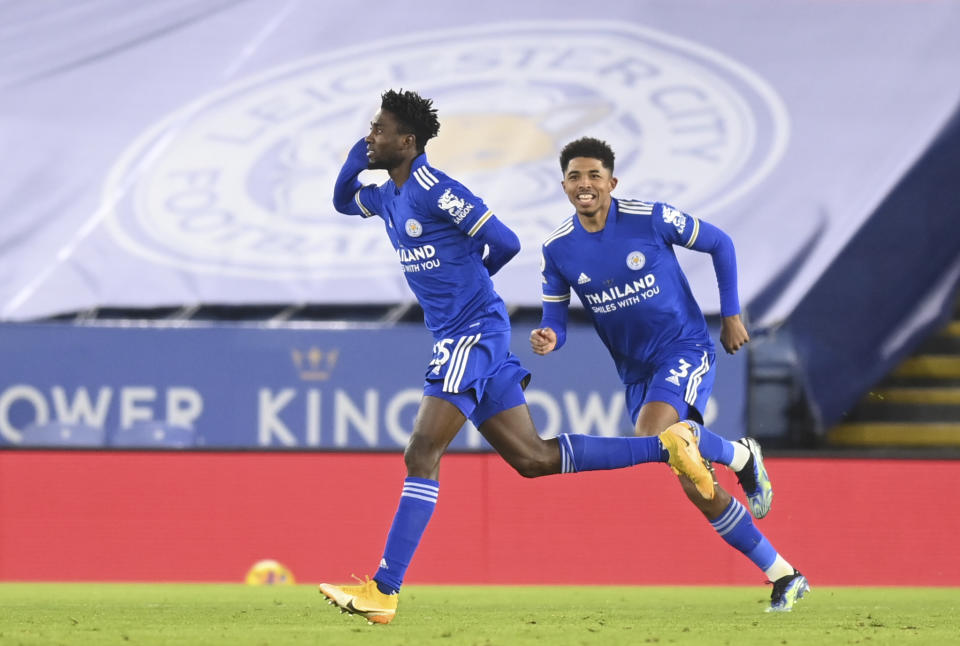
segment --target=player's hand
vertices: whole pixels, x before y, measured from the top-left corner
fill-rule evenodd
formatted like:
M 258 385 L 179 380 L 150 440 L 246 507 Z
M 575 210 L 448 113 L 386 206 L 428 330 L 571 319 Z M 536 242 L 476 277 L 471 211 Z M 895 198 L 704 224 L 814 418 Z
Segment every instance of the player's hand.
M 364 168 L 368 167 L 367 146 L 365 138 L 361 138 L 354 144 L 348 154 L 348 159 L 353 165 Z
M 720 338 L 722 346 L 728 354 L 734 354 L 751 339 L 741 319 L 739 314 L 731 316 L 723 317 L 721 321 L 721 329 Z
M 554 350 L 557 342 L 557 337 L 555 332 L 551 327 L 533 329 L 530 336 L 531 347 L 534 353 L 541 355 L 545 355 Z

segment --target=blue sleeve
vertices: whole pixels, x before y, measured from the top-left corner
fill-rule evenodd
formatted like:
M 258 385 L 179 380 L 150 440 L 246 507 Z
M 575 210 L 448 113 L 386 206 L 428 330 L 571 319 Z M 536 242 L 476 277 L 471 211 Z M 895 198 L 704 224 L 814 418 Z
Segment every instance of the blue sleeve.
M 374 185 L 364 186 L 358 179 L 359 174 L 368 167 L 366 152 L 366 143 L 364 139 L 360 139 L 351 149 L 337 177 L 334 189 L 333 204 L 337 211 L 349 215 L 360 215 L 364 217 L 369 217 L 380 211 L 379 193 Z
M 740 313 L 737 284 L 737 270 L 735 249 L 731 238 L 719 228 L 706 222 L 698 221 L 698 232 L 688 245 L 690 249 L 711 254 L 718 283 L 721 308 L 721 315 L 725 317 Z
M 735 251 L 733 243 L 729 236 L 717 227 L 682 212 L 669 205 L 660 203 L 653 215 L 653 225 L 665 242 L 682 246 L 711 255 L 718 283 L 722 316 L 730 316 L 740 313 L 737 286 L 737 272 Z
M 491 277 L 521 250 L 521 245 L 518 236 L 510 229 L 491 214 L 473 237 L 488 247 L 488 253 L 483 262 Z
M 414 175 L 414 179 L 420 182 L 422 177 L 427 177 L 435 182 L 428 187 L 427 197 L 429 210 L 439 219 L 450 221 L 464 233 L 470 237 L 476 237 L 494 215 L 483 201 L 462 184 L 441 174 L 439 180 L 427 166 L 421 166 Z
M 569 301 L 565 302 L 552 302 L 544 300 L 542 304 L 542 316 L 540 324 L 541 328 L 549 327 L 556 333 L 557 339 L 556 345 L 554 351 L 558 350 L 565 344 L 567 326 Z
M 559 349 L 565 344 L 570 296 L 570 287 L 548 253 L 544 244 L 541 259 L 541 278 L 543 295 L 542 299 L 542 314 L 540 327 L 548 327 L 554 330 L 557 336 L 557 343 L 554 351 Z

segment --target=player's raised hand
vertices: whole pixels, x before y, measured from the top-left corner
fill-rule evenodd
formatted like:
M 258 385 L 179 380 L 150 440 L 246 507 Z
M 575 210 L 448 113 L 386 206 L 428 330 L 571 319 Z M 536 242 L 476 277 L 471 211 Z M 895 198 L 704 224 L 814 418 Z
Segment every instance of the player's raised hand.
M 368 164 L 367 145 L 366 138 L 360 138 L 352 147 L 348 154 L 348 158 L 351 163 L 365 168 Z
M 724 349 L 729 354 L 733 354 L 737 351 L 751 339 L 743 323 L 739 314 L 721 318 L 721 328 L 720 339 Z
M 557 337 L 555 332 L 551 327 L 533 329 L 530 336 L 531 347 L 534 353 L 541 355 L 545 355 L 554 350 L 557 342 Z

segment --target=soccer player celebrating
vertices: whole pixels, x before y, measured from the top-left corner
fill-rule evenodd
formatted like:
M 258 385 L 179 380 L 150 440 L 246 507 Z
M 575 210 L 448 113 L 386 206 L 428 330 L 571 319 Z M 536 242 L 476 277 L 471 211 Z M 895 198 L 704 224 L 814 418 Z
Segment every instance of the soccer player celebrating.
M 402 580 L 433 512 L 439 492 L 438 472 L 441 456 L 468 418 L 496 451 L 525 478 L 561 473 L 620 468 L 647 462 L 665 462 L 697 484 L 708 498 L 713 496 L 713 478 L 698 452 L 694 432 L 680 424 L 656 436 L 609 438 L 572 434 L 541 440 L 530 417 L 523 391 L 530 376 L 509 349 L 511 327 L 504 303 L 494 289 L 491 277 L 521 249 L 517 236 L 497 219 L 482 201 L 461 184 L 429 164 L 424 151 L 427 141 L 437 135 L 439 123 L 432 101 L 412 92 L 384 92 L 367 136 L 353 145 L 335 183 L 333 203 L 338 212 L 365 217 L 379 216 L 398 255 L 403 274 L 424 312 L 425 323 L 435 339 L 432 358 L 426 367 L 423 396 L 404 457 L 407 473 L 378 570 L 364 584 L 345 586 L 320 584 L 320 592 L 344 611 L 363 616 L 372 623 L 389 623 L 395 616 Z M 390 179 L 380 186 L 360 184 L 357 176 L 367 168 L 387 170 Z
M 702 415 L 715 379 L 715 350 L 702 311 L 693 296 L 673 250 L 676 245 L 711 254 L 719 285 L 722 317 L 720 340 L 725 350 L 732 355 L 750 340 L 739 314 L 735 252 L 731 239 L 722 230 L 665 204 L 613 198 L 611 193 L 618 181 L 613 175 L 614 153 L 606 142 L 586 137 L 569 143 L 561 152 L 562 185 L 576 212 L 548 237 L 542 247 L 543 316 L 540 327 L 529 335 L 533 352 L 544 355 L 564 345 L 571 287 L 577 294 L 613 360 L 626 389 L 626 398 L 637 436 L 654 436 L 677 425 L 688 426 L 698 438 L 702 457 L 727 465 L 737 473 L 754 517 L 761 518 L 769 511 L 773 494 L 758 442 L 748 437 L 732 443 L 704 428 Z M 806 579 L 781 556 L 760 532 L 741 503 L 716 484 L 712 498 L 681 474 L 684 491 L 725 541 L 743 553 L 765 573 L 774 586 L 769 611 L 788 611 L 810 589 Z

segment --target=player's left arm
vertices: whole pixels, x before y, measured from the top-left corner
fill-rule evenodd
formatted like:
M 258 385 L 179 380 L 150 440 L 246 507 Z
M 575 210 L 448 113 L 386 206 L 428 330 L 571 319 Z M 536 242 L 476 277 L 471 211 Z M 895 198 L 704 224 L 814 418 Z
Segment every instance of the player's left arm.
M 485 251 L 482 261 L 491 277 L 521 250 L 519 237 L 498 219 L 482 200 L 457 181 L 448 178 L 438 182 L 430 188 L 427 198 L 430 202 L 430 210 L 436 218 L 449 220 L 467 236 L 473 238 L 483 246 Z
M 727 353 L 733 354 L 749 341 L 749 335 L 741 319 L 737 285 L 737 268 L 735 248 L 732 239 L 718 227 L 682 212 L 667 205 L 661 205 L 661 217 L 654 220 L 668 243 L 676 244 L 711 255 L 719 289 L 721 312 L 721 343 Z
M 478 231 L 474 234 L 474 238 L 486 246 L 487 253 L 482 260 L 491 277 L 521 250 L 521 244 L 519 238 L 512 230 L 501 222 L 491 213 Z

